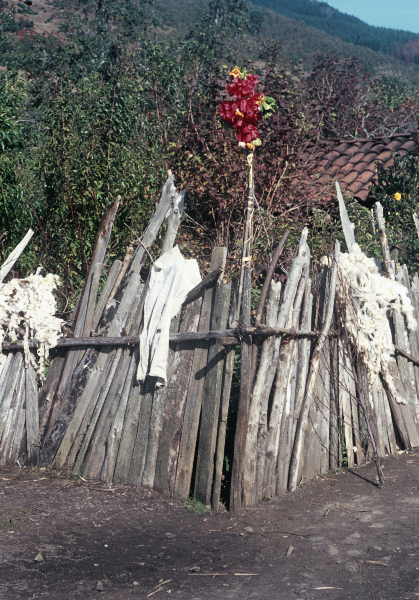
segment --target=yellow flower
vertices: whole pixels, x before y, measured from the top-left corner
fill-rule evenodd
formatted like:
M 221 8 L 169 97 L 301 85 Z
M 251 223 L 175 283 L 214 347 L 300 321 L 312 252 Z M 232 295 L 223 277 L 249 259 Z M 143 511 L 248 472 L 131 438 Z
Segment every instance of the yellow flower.
M 394 196 L 395 200 L 400 201 L 401 199 L 401 194 L 397 192 L 397 193 L 394 194 Z
M 237 109 L 235 114 L 241 117 L 245 116 L 244 115 L 239 109 Z
M 256 99 L 256 103 L 258 106 L 262 106 L 260 105 L 265 101 L 265 97 L 263 96 L 261 96 L 257 101 Z
M 384 217 L 383 220 L 384 224 L 386 221 Z
M 251 143 L 246 143 L 246 145 L 250 150 L 254 150 L 254 145 Z
M 234 77 L 235 79 L 241 76 L 241 73 L 238 67 L 236 67 L 230 72 L 230 76 Z

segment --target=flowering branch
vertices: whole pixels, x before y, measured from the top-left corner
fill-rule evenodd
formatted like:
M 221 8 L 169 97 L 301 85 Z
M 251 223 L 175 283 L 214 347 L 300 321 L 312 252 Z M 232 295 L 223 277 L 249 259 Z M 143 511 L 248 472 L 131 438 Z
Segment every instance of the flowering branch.
M 277 108 L 274 99 L 264 96 L 263 92 L 258 93 L 254 90 L 258 82 L 258 76 L 254 74 L 248 73 L 236 66 L 230 73 L 231 83 L 227 85 L 227 93 L 234 99 L 223 101 L 220 106 L 220 117 L 234 127 L 240 147 L 247 147 L 252 150 L 261 143 L 256 125 L 261 119 L 269 117 Z

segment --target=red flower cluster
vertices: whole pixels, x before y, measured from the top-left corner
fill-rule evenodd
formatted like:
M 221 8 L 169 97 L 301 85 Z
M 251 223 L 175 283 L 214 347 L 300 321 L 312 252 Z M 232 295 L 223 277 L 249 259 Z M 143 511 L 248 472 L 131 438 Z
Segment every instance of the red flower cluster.
M 264 99 L 263 94 L 259 94 L 254 91 L 255 86 L 258 82 L 258 77 L 255 75 L 247 75 L 242 79 L 239 71 L 236 67 L 230 74 L 233 80 L 227 87 L 228 94 L 236 98 L 235 100 L 223 101 L 220 106 L 220 116 L 234 127 L 236 131 L 237 138 L 240 144 L 249 144 L 253 149 L 252 141 L 258 139 L 258 133 L 256 125 L 261 118 L 260 106 Z

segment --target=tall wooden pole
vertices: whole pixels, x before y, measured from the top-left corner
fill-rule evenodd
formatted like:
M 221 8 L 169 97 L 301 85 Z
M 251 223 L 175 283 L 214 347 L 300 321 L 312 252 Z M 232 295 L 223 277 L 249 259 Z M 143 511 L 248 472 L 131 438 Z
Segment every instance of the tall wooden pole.
M 230 512 L 240 513 L 242 504 L 243 478 L 243 460 L 247 429 L 251 389 L 252 365 L 252 338 L 244 335 L 241 346 L 241 360 L 240 393 L 234 448 L 230 501 Z M 251 323 L 251 259 L 253 232 L 254 191 L 253 168 L 253 152 L 248 155 L 249 175 L 245 229 L 243 243 L 243 254 L 241 272 L 242 302 L 241 319 L 244 326 L 249 327 Z

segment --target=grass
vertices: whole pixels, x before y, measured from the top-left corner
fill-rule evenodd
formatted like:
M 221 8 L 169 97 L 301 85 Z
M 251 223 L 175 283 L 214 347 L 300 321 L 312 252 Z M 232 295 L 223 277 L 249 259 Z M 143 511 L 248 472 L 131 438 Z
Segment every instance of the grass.
M 194 498 L 189 498 L 184 502 L 183 507 L 184 508 L 188 510 L 192 510 L 197 513 L 199 514 L 203 514 L 207 513 L 211 511 L 210 507 L 204 504 L 200 501 Z

